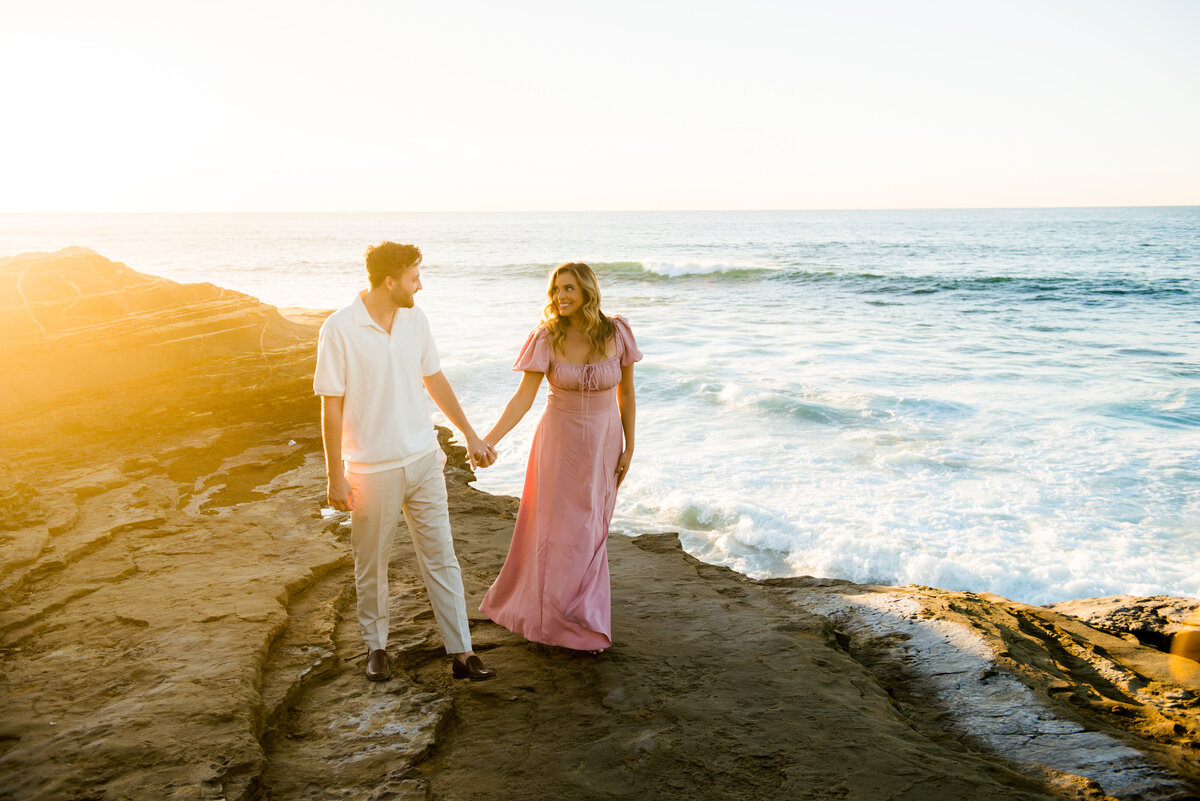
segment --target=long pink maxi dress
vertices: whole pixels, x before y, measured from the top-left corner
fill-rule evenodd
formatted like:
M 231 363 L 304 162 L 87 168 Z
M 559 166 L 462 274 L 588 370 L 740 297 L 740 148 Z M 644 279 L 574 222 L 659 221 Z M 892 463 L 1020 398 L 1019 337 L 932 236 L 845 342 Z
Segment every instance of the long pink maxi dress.
M 546 409 L 535 431 L 511 546 L 501 571 L 479 607 L 493 621 L 531 641 L 581 650 L 605 649 L 611 645 L 610 590 L 606 542 L 616 497 L 616 466 L 623 449 L 623 432 L 616 395 L 623 367 L 642 359 L 627 321 L 615 315 L 616 355 L 596 364 L 574 364 L 555 360 L 545 330 L 539 326 L 527 339 L 513 370 L 545 372 L 550 386 Z

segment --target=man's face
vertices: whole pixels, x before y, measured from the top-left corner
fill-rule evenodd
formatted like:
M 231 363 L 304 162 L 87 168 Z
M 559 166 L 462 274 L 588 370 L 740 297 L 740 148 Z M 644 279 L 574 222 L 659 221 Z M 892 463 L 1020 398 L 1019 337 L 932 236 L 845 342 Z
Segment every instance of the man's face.
M 402 271 L 386 277 L 384 281 L 384 286 L 387 290 L 390 298 L 397 307 L 410 308 L 414 305 L 414 295 L 422 288 L 419 263 Z

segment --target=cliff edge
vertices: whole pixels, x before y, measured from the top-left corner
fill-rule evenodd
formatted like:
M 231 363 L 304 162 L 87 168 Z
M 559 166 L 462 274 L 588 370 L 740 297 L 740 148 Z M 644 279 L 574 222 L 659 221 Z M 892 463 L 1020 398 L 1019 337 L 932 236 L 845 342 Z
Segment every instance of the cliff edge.
M 0 421 L 0 799 L 677 799 L 1188 799 L 1200 794 L 1200 686 L 1163 652 L 1122 631 L 1115 615 L 1097 629 L 1075 616 L 986 595 L 913 587 L 872 587 L 806 577 L 758 582 L 687 556 L 673 534 L 610 539 L 615 646 L 599 658 L 527 643 L 473 611 L 503 562 L 518 501 L 476 491 L 461 449 L 442 431 L 453 523 L 476 644 L 500 677 L 478 685 L 452 680 L 404 531 L 398 534 L 392 561 L 392 682 L 368 683 L 353 607 L 352 567 L 345 516 L 324 511 L 324 470 L 312 373 L 317 315 L 297 320 L 238 292 L 145 276 L 84 249 L 0 259 Z

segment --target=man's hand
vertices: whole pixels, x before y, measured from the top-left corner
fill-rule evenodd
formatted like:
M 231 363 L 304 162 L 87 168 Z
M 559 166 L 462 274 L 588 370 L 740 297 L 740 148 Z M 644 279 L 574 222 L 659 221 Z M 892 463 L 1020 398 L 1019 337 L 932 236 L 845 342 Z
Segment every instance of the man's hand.
M 355 500 L 353 490 L 344 476 L 331 476 L 328 481 L 327 490 L 327 501 L 332 508 L 341 511 L 352 511 L 355 505 Z
M 489 443 L 475 435 L 467 435 L 467 445 L 468 459 L 473 469 L 490 467 L 496 461 L 497 455 L 493 446 Z

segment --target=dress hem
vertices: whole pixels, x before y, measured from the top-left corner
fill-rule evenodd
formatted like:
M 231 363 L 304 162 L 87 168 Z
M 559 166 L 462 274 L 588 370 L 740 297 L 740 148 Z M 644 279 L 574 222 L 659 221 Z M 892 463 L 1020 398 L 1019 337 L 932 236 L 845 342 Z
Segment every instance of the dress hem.
M 607 644 L 597 647 L 585 645 L 567 645 L 560 642 L 551 642 L 544 638 L 535 637 L 504 621 L 493 616 L 481 605 L 478 610 L 486 615 L 494 623 L 517 635 L 522 637 L 528 641 L 550 646 L 565 648 L 578 651 L 605 650 L 612 647 L 612 641 L 610 636 L 589 629 L 587 630 L 596 636 L 604 639 Z

